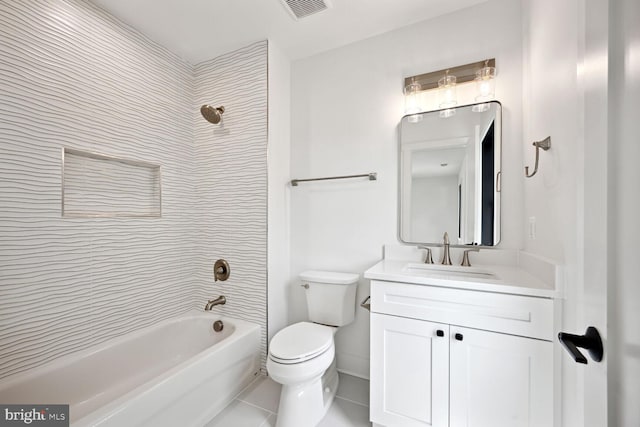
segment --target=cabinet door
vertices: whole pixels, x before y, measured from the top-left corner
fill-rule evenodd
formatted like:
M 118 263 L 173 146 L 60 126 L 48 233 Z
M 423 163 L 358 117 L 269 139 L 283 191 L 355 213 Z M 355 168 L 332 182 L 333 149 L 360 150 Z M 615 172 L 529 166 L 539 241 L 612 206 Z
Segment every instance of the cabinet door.
M 371 362 L 370 385 L 371 394 L 370 411 L 371 421 L 384 426 L 402 427 L 425 426 L 448 427 L 449 365 L 449 325 L 371 313 Z
M 450 351 L 450 427 L 532 427 L 553 425 L 553 346 L 551 342 L 497 333 L 451 326 Z

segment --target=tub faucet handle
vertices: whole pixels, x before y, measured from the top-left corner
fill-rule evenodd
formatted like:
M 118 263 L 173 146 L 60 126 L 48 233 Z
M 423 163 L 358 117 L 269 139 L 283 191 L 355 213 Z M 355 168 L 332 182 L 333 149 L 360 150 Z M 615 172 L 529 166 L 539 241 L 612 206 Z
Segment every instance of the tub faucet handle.
M 218 259 L 214 264 L 214 280 L 216 281 L 220 280 L 225 281 L 229 278 L 230 274 L 230 268 L 229 264 L 226 260 L 222 259 Z

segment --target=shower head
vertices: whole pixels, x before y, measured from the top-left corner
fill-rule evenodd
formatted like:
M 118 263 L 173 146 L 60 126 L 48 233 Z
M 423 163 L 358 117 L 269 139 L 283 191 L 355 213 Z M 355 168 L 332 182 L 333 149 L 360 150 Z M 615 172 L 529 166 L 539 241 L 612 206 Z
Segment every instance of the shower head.
M 221 119 L 221 115 L 223 114 L 225 110 L 223 106 L 218 107 L 214 107 L 205 103 L 200 109 L 202 116 L 209 122 L 215 124 L 219 123 Z

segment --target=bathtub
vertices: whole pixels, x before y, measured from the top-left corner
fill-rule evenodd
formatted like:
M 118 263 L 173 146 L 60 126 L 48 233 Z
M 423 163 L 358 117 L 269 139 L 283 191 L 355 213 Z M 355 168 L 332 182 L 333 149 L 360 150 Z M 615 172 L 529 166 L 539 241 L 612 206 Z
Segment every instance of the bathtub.
M 212 418 L 255 378 L 259 369 L 260 326 L 240 320 L 222 317 L 210 313 L 192 312 L 178 318 L 168 320 L 110 341 L 90 349 L 61 358 L 37 368 L 0 381 L 0 404 L 69 404 L 71 427 L 95 426 L 116 427 L 143 426 L 200 427 Z M 216 333 L 212 327 L 215 320 L 222 320 L 224 329 Z

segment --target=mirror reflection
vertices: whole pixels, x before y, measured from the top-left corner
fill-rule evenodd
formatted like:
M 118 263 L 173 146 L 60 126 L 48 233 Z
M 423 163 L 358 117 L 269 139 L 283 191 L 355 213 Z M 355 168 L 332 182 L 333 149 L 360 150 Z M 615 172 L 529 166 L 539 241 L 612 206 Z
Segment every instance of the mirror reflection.
M 406 116 L 401 120 L 399 146 L 400 174 L 400 210 L 399 233 L 400 240 L 406 243 L 423 244 L 441 244 L 443 234 L 447 232 L 452 244 L 494 246 L 500 241 L 500 212 L 501 104 L 496 101 Z

